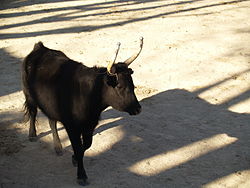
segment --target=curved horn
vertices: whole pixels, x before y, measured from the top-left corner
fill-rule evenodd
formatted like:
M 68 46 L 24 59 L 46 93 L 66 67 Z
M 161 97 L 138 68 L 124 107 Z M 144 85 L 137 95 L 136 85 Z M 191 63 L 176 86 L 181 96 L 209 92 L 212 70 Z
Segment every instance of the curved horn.
M 140 48 L 139 52 L 138 52 L 129 58 L 123 63 L 125 63 L 129 66 L 139 55 L 141 52 L 143 45 L 143 37 L 141 37 L 140 40 Z
M 110 62 L 107 67 L 107 70 L 110 75 L 114 75 L 113 74 L 111 71 L 111 69 L 116 60 L 120 47 L 121 43 L 119 41 L 117 44 L 117 47 L 114 60 L 112 61 L 114 62 Z

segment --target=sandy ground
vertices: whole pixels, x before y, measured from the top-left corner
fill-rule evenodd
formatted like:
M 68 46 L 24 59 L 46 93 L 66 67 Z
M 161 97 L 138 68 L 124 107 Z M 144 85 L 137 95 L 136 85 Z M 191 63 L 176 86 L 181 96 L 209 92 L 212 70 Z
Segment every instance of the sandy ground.
M 106 66 L 108 61 L 113 59 L 117 41 L 122 44 L 118 60 L 124 60 L 137 50 L 139 37 L 143 35 L 145 44 L 141 55 L 131 66 L 135 72 L 133 76 L 137 95 L 143 107 L 143 113 L 133 117 L 110 108 L 105 111 L 95 132 L 93 146 L 87 151 L 84 162 L 89 178 L 91 188 L 130 188 L 134 187 L 153 188 L 194 188 L 198 187 L 211 188 L 223 187 L 224 188 L 250 188 L 250 35 L 250 1 L 214 0 L 181 1 L 177 0 L 120 0 L 84 0 L 80 1 L 42 0 L 33 1 L 19 0 L 0 0 L 0 188 L 31 188 L 79 187 L 75 181 L 76 169 L 72 167 L 71 160 L 72 150 L 64 129 L 59 125 L 59 132 L 64 148 L 64 156 L 58 157 L 54 152 L 51 132 L 46 118 L 40 113 L 37 126 L 40 140 L 30 143 L 27 138 L 29 125 L 22 122 L 22 105 L 24 101 L 20 78 L 20 66 L 23 59 L 32 49 L 35 42 L 43 41 L 46 46 L 63 51 L 71 58 L 90 66 Z

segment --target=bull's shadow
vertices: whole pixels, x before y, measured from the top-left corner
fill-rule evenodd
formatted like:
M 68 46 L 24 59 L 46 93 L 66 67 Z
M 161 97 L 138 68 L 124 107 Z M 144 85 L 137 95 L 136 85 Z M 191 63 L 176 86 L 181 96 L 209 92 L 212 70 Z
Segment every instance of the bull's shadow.
M 241 171 L 250 170 L 250 128 L 248 125 L 250 118 L 249 114 L 241 114 L 232 112 L 225 109 L 223 105 L 213 105 L 199 98 L 196 93 L 192 93 L 186 90 L 178 89 L 166 91 L 140 101 L 144 110 L 140 115 L 132 117 L 113 110 L 109 110 L 103 113 L 102 119 L 108 119 L 123 116 L 120 120 L 100 126 L 96 129 L 95 134 L 100 134 L 119 125 L 124 134 L 122 140 L 113 145 L 111 149 L 89 159 L 85 159 L 86 168 L 94 185 L 98 185 L 98 177 L 105 179 L 111 178 L 116 181 L 117 185 L 121 184 L 125 187 L 134 187 L 135 185 L 139 187 L 200 187 L 213 181 L 237 172 L 240 177 Z M 210 151 L 206 143 L 214 139 L 215 146 L 220 142 L 225 143 Z M 182 154 L 193 156 L 183 161 L 178 161 Z M 176 161 L 166 155 L 171 155 L 171 152 L 175 154 Z M 234 140 L 228 144 L 226 140 L 222 141 L 223 138 L 227 138 Z M 121 177 L 125 177 L 129 180 L 121 183 Z M 208 150 L 199 154 L 194 154 L 200 152 L 199 150 Z M 116 169 L 108 169 L 114 165 Z M 191 145 L 190 151 L 186 148 Z M 134 166 L 139 168 L 133 171 Z M 159 164 L 155 166 L 157 159 Z M 205 147 L 200 148 L 203 143 Z M 149 166 L 153 160 L 152 166 Z

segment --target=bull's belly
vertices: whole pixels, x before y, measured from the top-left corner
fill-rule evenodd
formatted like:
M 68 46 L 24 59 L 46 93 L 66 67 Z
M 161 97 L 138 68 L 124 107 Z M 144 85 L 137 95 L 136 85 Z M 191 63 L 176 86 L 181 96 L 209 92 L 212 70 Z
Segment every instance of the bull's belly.
M 35 88 L 35 93 L 38 106 L 41 111 L 49 118 L 54 120 L 61 121 L 60 113 L 59 112 L 59 99 L 55 96 L 57 95 L 54 88 L 41 84 L 36 84 Z

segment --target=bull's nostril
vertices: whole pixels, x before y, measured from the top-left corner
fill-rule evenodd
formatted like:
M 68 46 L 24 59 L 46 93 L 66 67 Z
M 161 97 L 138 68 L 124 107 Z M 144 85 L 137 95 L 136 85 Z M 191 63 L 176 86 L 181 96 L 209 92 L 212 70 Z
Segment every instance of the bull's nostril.
M 136 103 L 132 105 L 128 108 L 127 109 L 126 111 L 131 115 L 135 115 L 139 114 L 142 110 L 142 108 L 140 104 L 138 103 Z
M 137 114 L 141 113 L 142 109 L 140 105 L 139 105 L 136 111 L 137 111 Z

